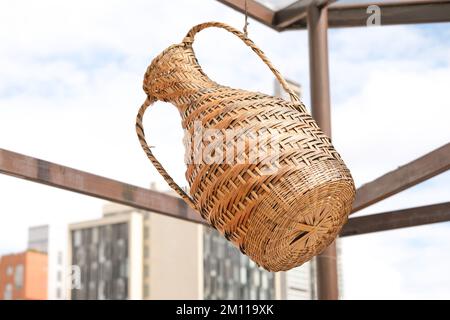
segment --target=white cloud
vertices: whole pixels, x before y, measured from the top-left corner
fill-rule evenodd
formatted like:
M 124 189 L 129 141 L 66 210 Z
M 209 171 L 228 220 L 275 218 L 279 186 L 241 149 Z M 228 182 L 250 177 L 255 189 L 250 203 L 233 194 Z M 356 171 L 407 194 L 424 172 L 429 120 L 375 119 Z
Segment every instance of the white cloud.
M 450 228 L 447 224 L 438 224 L 430 226 L 425 226 L 365 235 L 346 238 L 342 239 L 344 281 L 345 285 L 344 298 L 349 299 L 445 299 L 449 296 L 450 276 L 447 269 L 450 262 L 450 246 L 448 241 Z
M 78 1 L 0 2 L 0 147 L 27 154 L 145 187 L 153 180 L 166 187 L 141 150 L 134 132 L 135 113 L 145 97 L 141 88 L 144 71 L 153 57 L 169 45 L 180 41 L 192 25 L 209 20 L 224 21 L 241 28 L 243 17 L 215 1 L 197 0 L 193 1 L 113 1 Z M 438 25 L 439 36 L 412 26 L 334 30 L 330 32 L 330 62 L 333 103 L 333 141 L 352 171 L 358 185 L 438 147 L 450 140 L 448 85 L 450 81 L 450 41 L 450 33 Z M 449 288 L 436 281 L 443 267 L 448 266 L 448 235 L 436 224 L 416 233 L 408 230 L 344 239 L 345 297 L 382 297 L 377 288 L 389 287 L 389 298 L 421 297 L 421 291 L 437 297 L 450 297 Z M 65 222 L 98 217 L 102 201 L 0 175 L 1 210 L 8 218 L 0 227 L 0 252 L 23 250 L 26 226 L 54 221 Z M 219 30 L 206 30 L 198 35 L 195 47 L 200 62 L 210 77 L 222 84 L 271 93 L 274 78 L 260 60 L 236 38 Z M 306 31 L 277 33 L 252 20 L 249 28 L 250 36 L 287 77 L 302 83 L 304 87 L 305 101 L 309 105 L 308 56 Z M 146 123 L 149 138 L 159 159 L 181 184 L 185 180 L 179 115 L 174 107 L 164 103 L 158 103 L 147 112 Z M 445 175 L 366 210 L 372 212 L 449 200 L 449 175 Z M 440 260 L 440 267 L 422 263 L 411 266 L 409 262 L 418 252 L 429 260 Z M 428 274 L 430 282 L 419 281 L 414 273 L 422 270 Z M 432 244 L 418 247 L 413 242 L 427 238 Z
M 407 70 L 398 70 L 394 62 L 386 61 L 369 72 L 362 88 L 357 92 L 340 103 L 334 111 L 334 137 L 344 159 L 348 158 L 349 165 L 357 180 L 358 184 L 375 178 L 383 173 L 394 169 L 398 166 L 410 161 L 450 141 L 450 102 L 447 97 L 447 85 L 450 81 L 450 67 L 433 69 L 425 71 Z

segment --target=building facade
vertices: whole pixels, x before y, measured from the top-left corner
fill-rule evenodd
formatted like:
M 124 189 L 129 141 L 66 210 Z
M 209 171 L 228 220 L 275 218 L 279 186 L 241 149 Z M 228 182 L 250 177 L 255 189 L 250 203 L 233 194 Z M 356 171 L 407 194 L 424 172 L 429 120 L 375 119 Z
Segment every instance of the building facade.
M 117 204 L 105 204 L 102 219 L 69 225 L 69 265 L 79 268 L 80 286 L 75 286 L 69 291 L 72 299 L 275 299 L 275 275 L 260 268 L 227 241 L 216 231 L 208 227 L 154 213 L 143 211 Z
M 106 206 L 103 218 L 69 225 L 69 248 L 68 253 L 71 281 L 67 288 L 67 296 L 74 300 L 106 300 L 142 299 L 142 254 L 143 242 L 142 231 L 143 219 L 141 214 L 134 212 L 118 212 L 110 215 Z
M 258 267 L 255 263 L 242 253 L 214 229 L 208 227 L 202 226 L 203 232 L 203 275 L 204 299 L 232 299 L 236 300 L 245 299 L 257 300 L 272 299 L 276 299 L 275 284 L 275 274 Z
M 34 226 L 29 228 L 28 231 L 28 242 L 27 249 L 37 251 L 41 252 L 48 253 L 49 245 L 49 226 L 47 225 L 43 225 L 41 226 Z
M 203 291 L 202 229 L 201 225 L 166 216 L 159 214 L 147 212 L 143 212 L 145 224 L 144 237 L 144 292 L 143 299 L 203 299 Z
M 48 300 L 63 300 L 67 298 L 65 287 L 68 281 L 66 272 L 67 268 L 66 263 L 67 239 L 66 226 L 61 226 L 54 224 L 50 226 L 48 225 L 36 226 L 30 227 L 28 231 L 28 250 L 31 250 L 46 253 L 48 258 Z
M 6 255 L 0 258 L 0 299 L 5 300 L 47 300 L 47 254 L 40 252 L 28 250 L 22 253 Z
M 314 257 L 313 259 L 300 266 L 285 272 L 280 272 L 276 273 L 276 278 L 277 298 L 283 300 L 313 300 L 317 299 L 316 272 L 316 260 Z
M 314 300 L 318 299 L 317 290 L 317 259 L 315 258 L 298 267 L 285 272 L 280 272 L 276 273 L 276 278 L 277 298 L 284 300 Z M 338 284 L 339 293 L 339 297 L 343 297 L 343 283 L 342 270 L 341 249 L 341 243 L 339 237 L 336 241 L 337 251 Z

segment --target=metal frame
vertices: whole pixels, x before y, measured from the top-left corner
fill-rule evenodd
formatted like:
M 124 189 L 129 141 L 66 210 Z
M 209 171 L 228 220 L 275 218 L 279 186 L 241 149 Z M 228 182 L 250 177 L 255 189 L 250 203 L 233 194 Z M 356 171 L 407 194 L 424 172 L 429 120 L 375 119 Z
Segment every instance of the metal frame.
M 54 187 L 114 202 L 137 208 L 151 211 L 186 220 L 198 223 L 205 223 L 198 213 L 194 211 L 180 198 L 168 195 L 163 193 L 150 190 L 89 173 L 64 166 L 28 156 L 6 150 L 0 148 L 0 173 Z
M 365 184 L 358 189 L 352 211 L 354 213 L 375 203 L 385 199 L 417 184 L 433 177 L 450 169 L 450 143 L 447 144 L 427 154 L 380 177 L 369 183 Z
M 312 114 L 325 133 L 331 135 L 330 101 L 328 63 L 327 33 L 328 27 L 350 27 L 366 25 L 368 3 L 342 4 L 338 1 L 316 0 L 300 0 L 287 8 L 274 12 L 253 0 L 248 0 L 248 15 L 278 31 L 308 28 L 310 55 Z M 59 188 L 194 222 L 206 224 L 203 219 L 179 198 L 42 160 L 5 150 L 0 148 L 0 173 Z M 358 211 L 445 171 L 450 169 L 450 143 L 441 147 L 360 187 L 357 191 L 352 213 Z M 342 237 L 415 226 L 432 223 L 450 221 L 450 202 L 351 218 L 341 231 Z M 381 8 L 382 15 L 381 24 L 386 25 L 412 23 L 450 22 L 450 0 L 399 0 L 374 3 Z M 318 299 L 338 299 L 337 283 L 336 250 L 334 244 L 318 257 Z M 241 12 L 245 10 L 243 0 L 217 0 Z
M 248 12 L 249 16 L 262 23 L 278 31 L 305 29 L 307 28 L 307 13 L 308 7 L 312 5 L 320 8 L 328 5 L 328 27 L 332 28 L 349 27 L 361 27 L 366 26 L 367 16 L 368 18 L 367 9 L 369 5 L 377 5 L 381 10 L 382 14 L 381 25 L 415 24 L 420 23 L 427 23 L 450 22 L 450 0 L 405 0 L 379 1 L 375 0 L 370 3 L 344 3 L 334 0 L 300 0 L 289 6 L 278 11 L 273 11 L 254 0 L 248 0 Z M 217 0 L 220 2 L 242 13 L 245 12 L 244 0 Z
M 381 17 L 381 25 L 446 22 L 450 22 L 450 0 L 401 0 L 365 2 L 347 4 L 332 0 L 300 0 L 285 8 L 278 11 L 274 11 L 262 6 L 255 1 L 246 0 L 252 3 L 248 8 L 248 14 L 268 26 L 279 31 L 301 29 L 308 29 L 309 43 L 311 98 L 311 108 L 313 116 L 324 131 L 331 137 L 330 122 L 330 97 L 329 88 L 327 34 L 328 28 L 341 27 L 359 27 L 367 25 L 369 5 L 376 5 L 380 9 Z M 450 163 L 450 145 L 448 144 L 363 186 L 357 190 L 356 198 L 353 208 L 352 213 L 360 210 L 434 176 L 449 169 Z M 342 235 L 357 234 L 391 229 L 396 226 L 404 227 L 434 222 L 449 221 L 449 215 L 433 215 L 432 219 L 423 212 L 432 212 L 436 207 L 424 207 L 422 208 L 413 208 L 394 216 L 393 212 L 358 218 L 351 218 L 343 231 Z M 332 244 L 324 253 L 318 256 L 317 263 L 318 267 L 317 278 L 319 299 L 338 299 L 336 256 L 335 244 Z M 232 0 L 217 0 L 241 12 L 245 12 L 244 1 Z M 391 223 L 379 223 L 381 218 Z M 386 219 L 387 215 L 394 218 Z
M 391 230 L 400 228 L 411 227 L 435 223 L 450 221 L 450 202 L 437 204 L 399 210 L 387 212 L 352 218 L 348 222 L 341 231 L 340 235 L 341 237 L 364 234 L 381 231 Z
M 330 86 L 329 81 L 327 25 L 328 25 L 328 11 L 322 9 L 314 5 L 312 5 L 307 8 L 309 49 L 310 65 L 311 99 L 311 112 L 313 117 L 326 135 L 331 136 Z M 338 297 L 337 251 L 335 241 L 316 258 L 317 274 L 320 275 L 317 279 L 317 293 L 319 299 L 334 299 Z
M 0 173 L 33 182 L 86 195 L 177 218 L 196 223 L 201 223 L 207 225 L 207 223 L 180 198 L 163 193 L 147 189 L 97 175 L 3 149 L 0 149 Z M 348 222 L 342 231 L 341 236 L 346 236 L 394 229 L 395 219 L 390 222 L 386 219 L 387 215 L 393 216 L 399 213 L 405 213 L 405 217 L 400 219 L 406 228 L 430 223 L 450 221 L 449 203 L 427 206 L 369 215 L 361 217 L 350 218 Z M 405 169 L 417 166 L 429 166 L 434 167 L 433 175 L 449 170 L 450 154 L 450 143 L 385 175 L 356 189 L 356 199 L 367 198 L 366 203 L 361 203 L 360 208 L 368 206 L 384 199 L 395 193 L 384 194 L 380 197 L 376 189 L 387 185 L 382 181 L 390 182 L 385 178 L 401 174 L 407 176 Z M 411 186 L 411 180 L 404 180 L 404 185 L 398 185 L 397 192 Z M 436 167 L 434 156 L 446 160 Z M 369 225 L 383 218 L 383 222 L 376 227 Z M 375 194 L 374 198 L 365 196 L 369 194 Z M 368 226 L 364 226 L 362 221 L 367 221 Z M 426 212 L 430 217 L 424 217 Z

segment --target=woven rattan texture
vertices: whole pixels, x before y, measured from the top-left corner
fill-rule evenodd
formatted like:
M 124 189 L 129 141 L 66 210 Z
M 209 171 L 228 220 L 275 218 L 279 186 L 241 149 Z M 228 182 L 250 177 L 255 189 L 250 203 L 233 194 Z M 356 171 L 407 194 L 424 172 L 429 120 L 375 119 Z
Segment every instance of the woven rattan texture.
M 330 140 L 321 130 L 294 93 L 289 88 L 285 81 L 259 48 L 241 32 L 225 24 L 214 22 L 198 25 L 191 29 L 181 44 L 171 46 L 154 59 L 145 74 L 144 89 L 148 97 L 138 114 L 136 128 L 142 147 L 158 171 L 175 191 L 193 208 L 197 210 L 208 222 L 258 264 L 271 271 L 287 270 L 300 265 L 321 252 L 335 239 L 348 216 L 355 194 L 354 184 L 349 171 L 332 145 Z M 249 162 L 251 145 L 247 144 L 240 154 L 234 155 L 236 161 L 229 163 L 198 163 L 191 157 L 187 163 L 186 178 L 190 187 L 189 196 L 171 178 L 154 156 L 145 139 L 142 123 L 143 112 L 156 100 L 170 102 L 178 108 L 187 137 L 193 137 L 195 133 L 195 122 L 200 122 L 204 129 L 229 130 L 236 132 L 263 132 L 264 137 L 259 136 L 259 141 L 267 141 L 267 149 L 272 137 L 277 136 L 277 162 L 271 164 L 269 174 L 267 161 Z M 192 45 L 196 32 L 208 27 L 219 27 L 228 30 L 243 40 L 269 67 L 291 98 L 291 102 L 264 94 L 226 87 L 212 81 L 202 70 L 193 51 Z M 237 151 L 238 135 L 231 143 L 231 148 Z M 196 142 L 188 140 L 186 145 L 189 149 Z

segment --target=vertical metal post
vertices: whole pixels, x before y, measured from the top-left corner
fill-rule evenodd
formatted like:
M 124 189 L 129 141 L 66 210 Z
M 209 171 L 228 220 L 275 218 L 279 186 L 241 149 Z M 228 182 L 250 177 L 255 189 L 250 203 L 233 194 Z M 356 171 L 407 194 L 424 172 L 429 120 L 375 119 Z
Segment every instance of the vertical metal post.
M 308 26 L 309 48 L 310 70 L 311 101 L 312 109 L 312 115 L 325 134 L 331 137 L 330 97 L 328 58 L 327 31 L 328 27 L 328 12 L 326 6 L 320 7 L 312 4 L 308 9 L 308 15 L 307 22 Z M 338 282 L 336 252 L 336 245 L 334 241 L 322 254 L 317 257 L 317 281 L 318 299 L 323 300 L 333 300 L 338 299 Z

